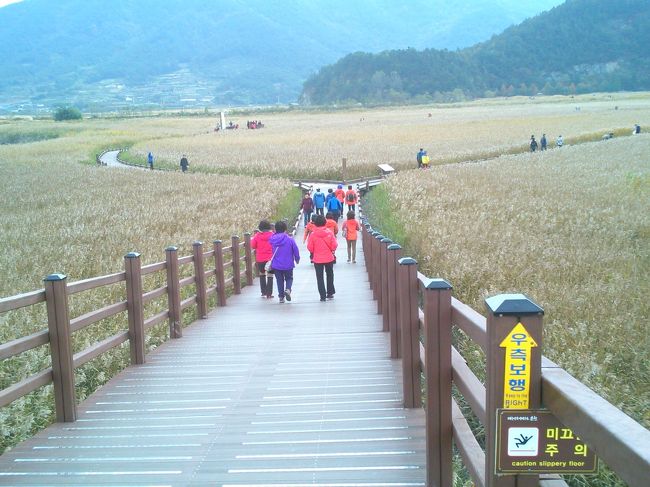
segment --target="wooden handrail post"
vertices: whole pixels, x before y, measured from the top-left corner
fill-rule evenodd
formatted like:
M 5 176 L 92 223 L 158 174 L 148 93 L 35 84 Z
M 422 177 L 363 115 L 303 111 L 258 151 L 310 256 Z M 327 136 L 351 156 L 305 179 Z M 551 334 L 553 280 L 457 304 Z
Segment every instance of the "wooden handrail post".
M 172 339 L 182 337 L 182 321 L 180 299 L 180 292 L 178 254 L 178 248 L 174 246 L 169 246 L 166 250 L 167 284 L 168 294 L 169 320 L 169 332 Z
M 234 294 L 241 294 L 241 281 L 240 258 L 240 251 L 239 244 L 240 240 L 239 236 L 234 235 L 231 239 L 232 244 L 231 248 L 232 254 L 233 284 L 234 290 Z
M 369 284 L 370 289 L 372 290 L 373 283 L 372 268 L 372 245 L 373 233 L 374 231 L 370 225 L 368 225 L 367 231 L 364 236 L 367 240 L 365 243 L 364 252 L 366 268 L 368 276 Z
M 141 364 L 145 363 L 145 344 L 144 321 L 144 307 L 142 295 L 141 261 L 140 254 L 136 252 L 130 252 L 124 256 L 126 279 L 126 291 L 127 307 L 129 330 L 129 339 L 131 364 Z
M 225 280 L 225 275 L 222 240 L 216 240 L 213 242 L 215 259 L 215 266 L 217 293 L 217 305 L 221 307 L 226 305 Z
M 373 259 L 372 263 L 374 280 L 373 278 L 373 295 L 377 303 L 377 314 L 381 313 L 382 296 L 381 294 L 382 284 L 381 286 L 382 278 L 382 270 L 381 261 L 382 263 L 381 245 L 380 241 L 385 237 L 377 232 L 372 241 L 373 249 Z
M 398 289 L 397 281 L 398 277 L 397 272 L 398 261 L 401 256 L 401 246 L 398 244 L 392 244 L 387 247 L 388 262 L 387 271 L 388 293 L 388 325 L 390 337 L 390 348 L 391 358 L 400 358 L 400 344 L 401 338 L 398 318 L 399 302 L 397 289 Z
M 389 331 L 388 310 L 389 303 L 388 302 L 388 253 L 387 249 L 389 245 L 393 243 L 391 239 L 387 238 L 383 238 L 380 242 L 381 252 L 381 260 L 380 264 L 382 269 L 381 274 L 382 274 L 381 289 L 381 309 L 383 328 L 382 326 L 382 331 L 387 332 Z
M 63 274 L 51 274 L 44 279 L 48 320 L 48 325 L 54 389 L 56 414 L 56 422 L 74 422 L 77 416 L 74 377 L 73 352 L 71 344 L 70 325 L 68 306 L 68 299 L 66 283 L 67 276 Z
M 199 318 L 203 319 L 207 318 L 208 311 L 207 288 L 205 274 L 205 270 L 203 254 L 203 242 L 197 241 L 193 243 L 193 255 L 197 308 L 197 314 Z
M 537 475 L 513 476 L 499 476 L 495 475 L 496 455 L 495 447 L 496 425 L 496 412 L 498 408 L 515 409 L 533 409 L 541 407 L 541 367 L 542 345 L 542 323 L 543 309 L 523 294 L 502 294 L 485 299 L 488 311 L 487 320 L 487 350 L 486 354 L 487 368 L 486 395 L 486 459 L 485 463 L 487 487 L 529 487 L 538 485 L 539 480 Z M 517 351 L 517 355 L 511 355 L 510 370 L 506 371 L 506 353 Z M 509 344 L 516 348 L 510 349 Z
M 420 363 L 419 319 L 418 296 L 417 261 L 408 257 L 404 257 L 399 260 L 398 279 L 398 284 L 400 300 L 400 310 L 401 346 L 404 398 L 404 408 L 418 408 L 421 404 L 420 376 L 421 372 Z
M 247 232 L 244 235 L 245 261 L 246 269 L 246 278 L 247 286 L 252 286 L 254 277 L 253 276 L 253 261 L 251 243 L 251 234 Z
M 424 335 L 426 355 L 426 394 L 425 398 L 426 422 L 427 485 L 433 487 L 444 487 L 453 485 L 452 448 L 452 426 L 451 403 L 452 393 L 451 332 L 452 328 L 451 317 L 451 297 L 452 286 L 443 279 L 431 279 L 424 288 Z

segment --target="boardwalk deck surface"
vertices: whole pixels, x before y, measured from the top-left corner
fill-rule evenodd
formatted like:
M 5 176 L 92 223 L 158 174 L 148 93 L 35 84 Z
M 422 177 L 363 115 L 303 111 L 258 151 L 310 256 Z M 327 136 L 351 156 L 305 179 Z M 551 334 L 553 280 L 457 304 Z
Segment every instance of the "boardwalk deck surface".
M 400 362 L 389 358 L 389 344 L 368 285 L 360 244 L 356 264 L 346 264 L 344 240 L 339 237 L 338 263 L 335 267 L 336 296 L 331 302 L 319 302 L 314 273 L 305 248 L 301 246 L 302 261 L 296 268 L 291 304 L 260 298 L 258 281 L 209 316 L 185 329 L 183 338 L 167 342 L 147 356 L 147 364 L 126 369 L 80 405 L 78 422 L 53 425 L 0 457 L 0 485 L 243 486 L 273 486 L 400 487 L 424 485 L 424 411 L 402 409 Z

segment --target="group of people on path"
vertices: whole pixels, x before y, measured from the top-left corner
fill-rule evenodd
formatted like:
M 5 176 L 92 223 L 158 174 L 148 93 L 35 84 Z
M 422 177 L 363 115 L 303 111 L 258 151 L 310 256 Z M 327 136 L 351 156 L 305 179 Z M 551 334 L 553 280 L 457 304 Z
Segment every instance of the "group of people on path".
M 327 194 L 323 193 L 318 187 L 312 196 L 308 193 L 305 194 L 301 203 L 301 209 L 303 210 L 304 222 L 305 227 L 309 222 L 313 213 L 323 216 L 327 213 L 331 213 L 335 221 L 339 220 L 343 214 L 344 209 L 344 205 L 347 205 L 349 211 L 356 212 L 356 207 L 358 200 L 358 195 L 351 185 L 348 185 L 347 190 L 343 190 L 343 184 L 338 184 L 336 190 L 329 188 Z
M 273 299 L 273 281 L 275 276 L 279 301 L 281 303 L 292 301 L 293 269 L 300 261 L 300 253 L 296 242 L 287 232 L 287 224 L 283 221 L 276 222 L 273 228 L 267 220 L 262 220 L 259 224 L 258 229 L 251 241 L 251 247 L 255 250 L 256 260 L 260 278 L 260 289 L 262 298 Z M 330 211 L 323 215 L 325 204 L 321 204 L 319 194 L 323 195 L 323 200 L 328 199 L 318 188 L 312 197 L 309 193 L 305 194 L 301 202 L 305 227 L 303 239 L 310 254 L 310 261 L 314 266 L 318 291 L 321 303 L 333 299 L 336 292 L 334 281 L 334 266 L 336 262 L 337 237 L 339 232 L 338 215 Z M 356 243 L 361 227 L 355 216 L 355 210 L 358 198 L 356 191 L 352 190 L 352 186 L 348 186 L 348 191 L 344 192 L 344 199 L 348 204 L 347 219 L 341 224 L 341 232 L 347 243 L 347 263 L 356 263 Z M 330 189 L 332 196 L 329 201 L 333 199 L 343 207 L 334 192 Z M 347 199 L 347 195 L 351 190 L 355 198 Z M 342 185 L 338 185 L 337 191 L 342 189 Z
M 547 150 L 547 146 L 548 142 L 547 141 L 546 134 L 543 134 L 541 138 L 539 143 L 535 140 L 535 135 L 531 135 L 529 146 L 531 152 L 536 152 L 538 148 L 542 151 Z M 557 147 L 562 147 L 564 143 L 562 134 L 557 136 L 555 143 Z

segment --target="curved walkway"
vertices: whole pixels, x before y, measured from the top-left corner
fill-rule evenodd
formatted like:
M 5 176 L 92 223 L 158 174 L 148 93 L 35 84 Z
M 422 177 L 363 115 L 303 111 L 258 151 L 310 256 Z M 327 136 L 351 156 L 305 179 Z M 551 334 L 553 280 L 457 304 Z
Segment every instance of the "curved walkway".
M 104 165 L 114 167 L 126 168 L 130 169 L 149 170 L 146 168 L 141 166 L 126 164 L 121 163 L 118 158 L 120 152 L 123 152 L 120 150 L 113 150 L 103 153 L 99 158 L 100 162 Z
M 291 303 L 260 298 L 258 280 L 203 319 L 184 329 L 184 337 L 166 342 L 146 357 L 146 364 L 129 367 L 81 404 L 77 423 L 55 424 L 0 457 L 0 485 L 242 486 L 271 487 L 327 486 L 332 487 L 412 487 L 425 485 L 424 411 L 402 409 L 401 363 L 389 358 L 389 342 L 369 286 L 360 244 L 356 264 L 347 264 L 344 241 L 339 237 L 338 262 L 335 267 L 336 296 L 332 301 L 320 302 L 307 250 L 298 237 L 302 261 L 296 268 Z

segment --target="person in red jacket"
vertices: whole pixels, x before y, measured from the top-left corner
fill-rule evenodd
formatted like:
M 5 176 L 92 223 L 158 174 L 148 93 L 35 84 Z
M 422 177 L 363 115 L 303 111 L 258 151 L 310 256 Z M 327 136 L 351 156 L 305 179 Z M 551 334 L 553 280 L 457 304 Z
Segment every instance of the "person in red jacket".
M 313 255 L 313 260 L 317 281 L 318 290 L 320 295 L 320 301 L 325 301 L 333 298 L 335 293 L 333 265 L 335 261 L 335 251 L 338 245 L 335 237 L 332 232 L 325 228 L 325 218 L 321 215 L 315 215 L 314 220 L 316 228 L 309 238 L 307 244 L 307 248 Z M 325 271 L 326 277 L 326 285 L 323 278 L 323 271 Z
M 251 241 L 251 248 L 255 250 L 256 263 L 259 271 L 260 287 L 262 298 L 273 298 L 273 272 L 271 269 L 268 276 L 265 270 L 265 264 L 271 259 L 273 254 L 271 245 L 269 239 L 273 234 L 271 224 L 266 220 L 261 220 L 258 226 L 259 232 L 256 232 Z
M 360 228 L 359 222 L 355 218 L 355 213 L 352 211 L 348 211 L 347 218 L 342 225 L 342 232 L 347 244 L 347 262 L 356 263 L 356 251 L 357 235 Z

